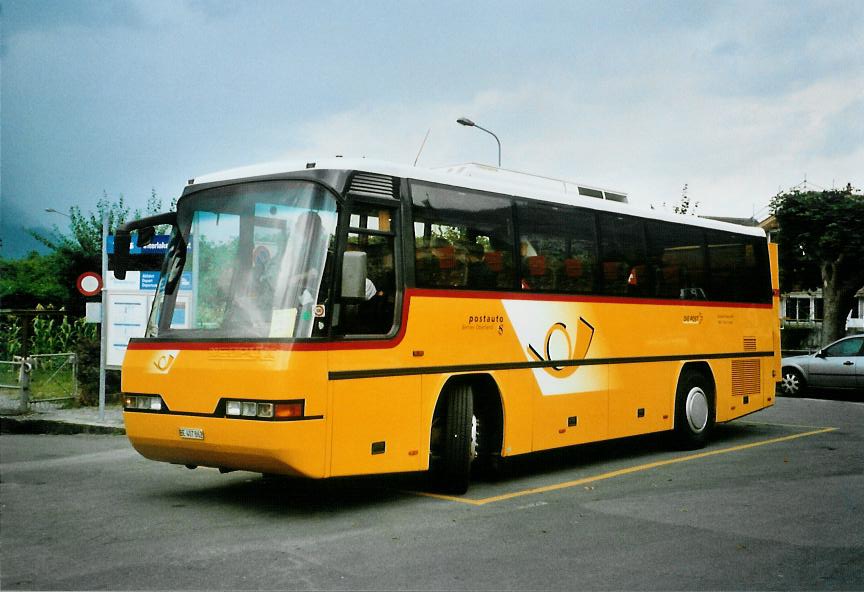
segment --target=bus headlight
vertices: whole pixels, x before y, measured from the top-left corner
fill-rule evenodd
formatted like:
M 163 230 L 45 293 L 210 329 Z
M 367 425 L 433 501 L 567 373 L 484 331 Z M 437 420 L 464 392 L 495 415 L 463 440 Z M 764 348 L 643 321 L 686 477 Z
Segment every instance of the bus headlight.
M 162 411 L 163 407 L 163 403 L 161 397 L 157 395 L 126 395 L 124 398 L 124 408 L 128 410 L 153 411 Z
M 261 418 L 274 418 L 274 407 L 273 403 L 263 402 L 246 401 L 228 400 L 225 405 L 225 414 L 229 417 L 245 417 L 250 418 L 254 417 Z

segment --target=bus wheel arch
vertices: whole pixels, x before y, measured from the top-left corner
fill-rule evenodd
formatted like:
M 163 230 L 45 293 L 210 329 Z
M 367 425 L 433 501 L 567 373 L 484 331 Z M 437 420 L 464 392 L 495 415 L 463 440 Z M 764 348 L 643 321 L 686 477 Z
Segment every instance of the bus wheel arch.
M 674 437 L 679 446 L 686 449 L 702 448 L 707 444 L 716 423 L 716 384 L 710 366 L 705 362 L 692 362 L 682 366 L 676 386 L 674 414 Z
M 498 385 L 488 373 L 451 376 L 441 388 L 433 414 L 430 433 L 430 468 L 436 487 L 455 493 L 464 493 L 467 489 L 472 464 L 481 467 L 491 467 L 499 462 L 503 446 L 503 404 Z M 470 441 L 464 449 L 459 441 L 467 436 Z

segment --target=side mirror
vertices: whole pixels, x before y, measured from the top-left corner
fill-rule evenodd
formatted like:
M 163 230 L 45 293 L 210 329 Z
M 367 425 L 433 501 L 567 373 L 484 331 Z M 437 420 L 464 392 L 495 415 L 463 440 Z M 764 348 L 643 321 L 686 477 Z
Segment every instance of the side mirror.
M 820 350 L 819 350 L 815 353 L 815 357 L 822 358 L 824 358 L 823 359 L 827 357 L 825 353 L 821 348 Z
M 156 229 L 152 225 L 138 230 L 136 243 L 138 247 L 142 247 L 150 244 L 155 236 Z
M 367 253 L 358 251 L 344 252 L 342 267 L 341 298 L 349 299 L 364 299 L 367 274 Z
M 116 229 L 114 237 L 114 276 L 121 280 L 125 279 L 129 261 L 129 254 L 130 238 L 132 231 L 138 230 L 138 246 L 143 246 L 149 244 L 155 235 L 155 226 L 162 224 L 169 224 L 173 226 L 177 224 L 177 212 L 168 212 L 144 218 L 123 224 Z
M 114 276 L 119 280 L 125 280 L 126 274 L 129 257 L 130 243 L 130 237 L 131 233 L 121 227 L 115 232 L 114 239 Z

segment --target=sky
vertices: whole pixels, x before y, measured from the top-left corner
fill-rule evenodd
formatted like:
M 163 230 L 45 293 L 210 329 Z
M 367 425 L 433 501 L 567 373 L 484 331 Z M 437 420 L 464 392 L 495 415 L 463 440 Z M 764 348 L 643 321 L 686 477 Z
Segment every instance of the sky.
M 153 190 L 166 207 L 191 177 L 257 162 L 359 156 L 412 164 L 429 129 L 418 166 L 439 167 L 464 162 L 496 163 L 497 147 L 491 135 L 455 124 L 462 115 L 495 132 L 502 142 L 502 167 L 626 191 L 634 207 L 670 207 L 680 201 L 684 184 L 702 216 L 765 217 L 770 197 L 805 180 L 814 187 L 864 186 L 864 1 L 687 1 L 385 2 L 158 0 L 0 0 L 0 257 L 20 257 L 39 245 L 24 232 L 29 228 L 67 227 L 67 220 L 44 209 L 93 211 L 103 193 L 143 210 Z

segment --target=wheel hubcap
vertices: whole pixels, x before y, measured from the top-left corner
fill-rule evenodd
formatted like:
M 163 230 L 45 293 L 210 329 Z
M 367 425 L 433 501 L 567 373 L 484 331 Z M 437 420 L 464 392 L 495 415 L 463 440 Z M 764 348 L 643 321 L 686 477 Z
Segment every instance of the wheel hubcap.
M 478 421 L 476 415 L 472 417 L 471 439 L 470 448 L 470 458 L 472 461 L 477 458 L 477 454 L 478 440 L 477 435 Z
M 785 374 L 782 380 L 782 389 L 788 394 L 793 394 L 797 393 L 800 387 L 800 384 L 797 376 L 793 374 Z
M 699 387 L 693 387 L 687 395 L 685 410 L 688 423 L 690 427 L 693 431 L 698 433 L 703 431 L 706 427 L 708 420 L 709 411 L 708 404 L 708 398 L 704 391 Z

